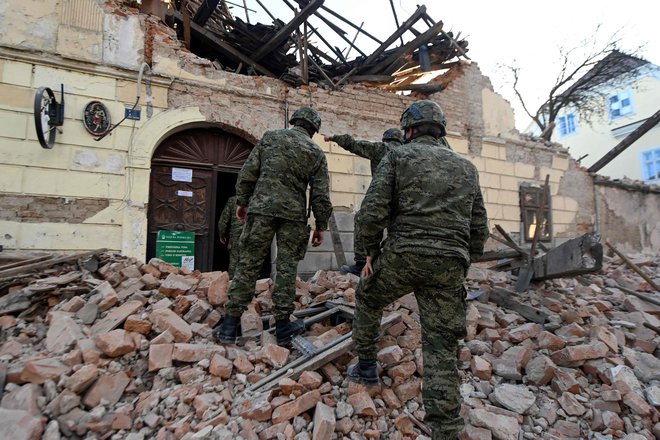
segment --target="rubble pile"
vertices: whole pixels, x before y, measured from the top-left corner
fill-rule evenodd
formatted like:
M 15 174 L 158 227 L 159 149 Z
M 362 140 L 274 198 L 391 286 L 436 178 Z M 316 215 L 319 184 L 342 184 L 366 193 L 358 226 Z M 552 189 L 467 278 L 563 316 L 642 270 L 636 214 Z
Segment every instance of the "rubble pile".
M 19 313 L 1 315 L 0 383 L 4 383 L 0 408 L 0 438 L 52 440 L 62 438 L 139 439 L 422 439 L 428 436 L 421 399 L 422 377 L 421 329 L 415 297 L 408 294 L 385 312 L 401 316 L 386 328 L 378 350 L 381 386 L 368 388 L 345 381 L 345 369 L 354 359 L 350 352 L 324 360 L 321 352 L 316 368 L 278 379 L 272 388 L 259 391 L 249 390 L 279 370 L 294 371 L 290 364 L 303 356 L 298 350 L 279 347 L 269 326 L 272 282 L 268 278 L 255 283 L 255 299 L 241 320 L 243 346 L 224 346 L 214 343 L 210 330 L 221 320 L 230 280 L 225 272 L 191 273 L 154 259 L 147 263 L 105 252 L 96 264 L 61 265 L 32 276 L 22 276 L 8 288 L 10 294 L 41 299 Z M 510 276 L 473 266 L 468 275 L 469 299 L 466 337 L 459 354 L 466 439 L 652 439 L 660 437 L 660 365 L 657 334 L 659 306 L 624 292 L 620 286 L 652 297 L 647 283 L 617 258 L 606 259 L 602 273 L 578 279 L 561 279 L 537 283 L 526 294 L 509 294 L 525 308 L 499 307 L 496 294 L 511 285 Z M 356 276 L 320 271 L 309 281 L 298 280 L 296 309 L 304 310 L 332 302 L 348 309 L 355 303 Z M 351 331 L 349 320 L 328 319 L 312 324 L 305 337 L 316 347 L 322 347 Z M 657 282 L 659 258 L 638 256 L 637 263 Z M 541 319 L 528 320 L 530 310 L 537 310 Z

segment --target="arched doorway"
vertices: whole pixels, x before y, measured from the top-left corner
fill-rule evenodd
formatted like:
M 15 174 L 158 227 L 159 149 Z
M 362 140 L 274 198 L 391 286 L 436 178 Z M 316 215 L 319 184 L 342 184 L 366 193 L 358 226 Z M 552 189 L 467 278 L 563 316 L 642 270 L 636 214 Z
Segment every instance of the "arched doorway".
M 217 128 L 200 129 L 196 128 L 177 133 L 167 138 L 157 147 L 152 158 L 149 192 L 148 217 L 147 260 L 155 256 L 157 234 L 159 230 L 190 231 L 195 232 L 195 268 L 202 271 L 227 270 L 228 256 L 225 248 L 220 246 L 217 236 L 217 223 L 228 198 L 235 193 L 234 187 L 238 173 L 253 147 L 251 143 L 240 137 Z

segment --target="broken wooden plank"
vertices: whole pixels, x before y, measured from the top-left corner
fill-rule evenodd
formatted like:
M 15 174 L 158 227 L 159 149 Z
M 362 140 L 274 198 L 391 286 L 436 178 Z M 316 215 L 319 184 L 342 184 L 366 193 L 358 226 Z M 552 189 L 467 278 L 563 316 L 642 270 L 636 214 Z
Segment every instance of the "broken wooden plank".
M 54 255 L 51 254 L 47 255 L 34 258 L 22 260 L 0 266 L 0 273 L 6 270 L 24 266 L 42 261 L 49 259 L 54 257 Z
M 193 17 L 193 22 L 200 26 L 204 26 L 208 20 L 212 15 L 221 0 L 204 0 L 199 7 L 195 13 Z
M 402 84 L 400 85 L 389 85 L 382 87 L 384 90 L 393 91 L 411 91 L 418 92 L 424 94 L 429 94 L 436 93 L 444 89 L 444 85 L 440 84 Z
M 251 58 L 256 62 L 258 61 L 271 52 L 283 42 L 288 39 L 294 30 L 301 24 L 315 11 L 324 4 L 324 0 L 314 0 L 306 6 L 298 13 L 294 17 L 291 21 L 278 31 L 274 37 L 260 48 L 257 52 L 253 54 Z
M 642 277 L 656 292 L 660 292 L 660 288 L 643 270 L 617 249 L 607 241 L 604 243 L 617 255 L 624 261 L 626 265 Z
M 516 250 L 522 254 L 524 255 L 528 255 L 528 253 L 519 246 L 513 239 L 504 229 L 501 225 L 497 224 L 496 223 L 495 227 L 497 230 L 504 238 L 509 244 L 509 246 Z
M 327 12 L 355 29 L 379 44 L 383 42 L 360 27 L 359 27 L 341 15 L 333 11 L 326 6 L 322 6 L 322 10 Z M 315 13 L 316 16 L 321 14 Z
M 382 71 L 406 54 L 412 52 L 422 45 L 426 44 L 442 30 L 443 22 L 440 21 L 417 37 L 394 51 L 390 54 L 382 61 L 367 70 L 366 73 L 373 73 Z
M 197 24 L 193 22 L 191 24 L 191 29 L 200 37 L 204 39 L 216 50 L 235 60 L 251 66 L 258 72 L 271 77 L 277 77 L 277 76 L 251 58 L 237 50 L 229 44 L 221 40 L 211 32 Z M 178 22 L 183 23 L 183 16 L 177 11 L 168 10 L 168 14 L 174 17 Z
M 296 381 L 304 371 L 313 371 L 330 362 L 354 348 L 354 343 L 351 331 L 334 341 L 319 348 L 319 353 L 310 358 L 303 356 L 284 366 L 280 369 L 252 385 L 245 391 L 252 392 L 260 392 L 270 390 L 277 386 L 280 380 L 284 378 L 289 378 Z M 401 321 L 403 317 L 398 313 L 393 313 L 381 319 L 381 331 Z
M 329 221 L 329 225 L 334 253 L 338 266 L 346 265 L 347 263 L 343 247 L 341 241 L 341 237 L 338 228 L 334 211 L 330 216 Z
M 499 237 L 496 235 L 490 232 L 489 237 L 492 239 L 506 246 L 515 250 L 520 255 L 526 256 L 529 254 L 526 252 L 522 251 L 518 251 L 511 243 L 504 239 Z
M 501 262 L 487 268 L 488 270 L 499 271 L 511 271 L 520 267 L 525 264 L 524 260 L 518 259 L 508 259 L 508 260 Z
M 417 8 L 417 9 L 408 20 L 407 20 L 383 43 L 370 55 L 360 64 L 365 67 L 369 66 L 372 63 L 395 41 L 415 24 L 422 16 L 426 11 L 426 7 L 422 5 Z M 373 73 L 373 68 L 367 73 Z
M 629 147 L 647 132 L 655 127 L 660 121 L 660 110 L 658 110 L 650 117 L 644 121 L 641 125 L 628 135 L 600 159 L 595 163 L 589 167 L 588 172 L 592 173 L 596 173 Z
M 489 296 L 489 300 L 494 302 L 501 307 L 511 310 L 519 314 L 529 320 L 541 324 L 545 323 L 547 320 L 549 315 L 541 310 L 514 300 L 517 296 L 516 293 L 506 289 L 495 286 L 493 286 Z
M 637 297 L 643 300 L 655 305 L 660 306 L 660 299 L 652 297 L 648 295 L 645 295 L 635 291 L 619 285 L 619 286 L 615 287 L 626 293 Z
M 91 251 L 68 255 L 57 257 L 44 261 L 34 263 L 28 265 L 5 270 L 0 272 L 0 280 L 16 275 L 22 274 L 34 270 L 39 270 L 54 266 L 55 265 L 75 261 L 79 259 L 103 253 L 108 250 L 104 248 Z
M 602 268 L 603 254 L 602 246 L 597 234 L 590 233 L 567 241 L 556 247 L 549 249 L 547 253 L 534 259 L 533 266 L 534 275 L 533 280 L 543 280 L 556 278 L 571 277 L 578 275 L 596 272 Z

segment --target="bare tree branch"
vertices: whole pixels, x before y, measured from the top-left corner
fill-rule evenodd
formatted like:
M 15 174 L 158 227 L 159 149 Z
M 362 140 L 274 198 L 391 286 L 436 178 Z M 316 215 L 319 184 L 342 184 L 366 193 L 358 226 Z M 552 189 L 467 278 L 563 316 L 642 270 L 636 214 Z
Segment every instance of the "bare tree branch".
M 531 118 L 538 127 L 543 140 L 551 140 L 556 120 L 563 111 L 573 108 L 584 123 L 590 123 L 594 117 L 602 115 L 608 108 L 606 104 L 611 89 L 625 84 L 637 75 L 637 69 L 648 62 L 637 56 L 642 47 L 629 51 L 624 51 L 619 48 L 621 42 L 618 31 L 604 44 L 599 44 L 597 36 L 601 26 L 598 26 L 590 38 L 571 48 L 559 47 L 560 68 L 553 85 L 549 88 L 546 99 L 535 112 L 530 111 L 520 90 L 521 70 L 516 66 L 505 66 L 513 77 L 512 88 L 525 113 Z

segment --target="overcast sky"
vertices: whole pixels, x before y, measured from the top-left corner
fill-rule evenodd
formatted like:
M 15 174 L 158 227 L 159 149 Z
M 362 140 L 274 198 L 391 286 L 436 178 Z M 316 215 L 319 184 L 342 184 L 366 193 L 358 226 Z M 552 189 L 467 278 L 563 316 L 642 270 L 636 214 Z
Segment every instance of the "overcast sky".
M 517 64 L 521 69 L 520 88 L 529 106 L 535 109 L 542 103 L 544 95 L 553 84 L 559 70 L 558 47 L 573 48 L 586 39 L 593 39 L 597 26 L 602 25 L 598 33 L 602 42 L 609 40 L 614 33 L 618 32 L 622 48 L 628 51 L 645 44 L 641 55 L 655 64 L 660 64 L 660 46 L 658 24 L 660 5 L 648 0 L 628 0 L 624 1 L 604 0 L 555 0 L 551 2 L 537 2 L 525 0 L 503 0 L 499 1 L 473 0 L 452 1 L 426 0 L 393 0 L 400 23 L 407 19 L 420 3 L 426 5 L 428 14 L 436 21 L 443 21 L 445 31 L 453 31 L 469 42 L 468 56 L 479 65 L 482 72 L 491 79 L 496 91 L 512 103 L 516 116 L 516 127 L 522 131 L 530 123 L 515 98 L 510 85 L 510 77 L 500 65 Z M 364 29 L 383 41 L 396 30 L 390 0 L 326 0 L 324 5 L 358 25 L 364 22 Z M 291 20 L 292 14 L 281 0 L 260 0 L 272 13 L 283 20 Z M 355 44 L 368 54 L 375 48 L 373 41 L 360 35 Z M 249 8 L 262 11 L 256 0 L 246 0 Z M 351 40 L 356 33 L 347 25 L 341 24 Z M 325 28 L 321 33 L 328 39 L 337 35 Z M 258 15 L 259 22 L 270 23 L 268 16 L 262 13 Z M 341 38 L 333 41 L 342 49 L 348 46 Z M 235 7 L 233 13 L 244 19 L 244 12 Z M 419 32 L 427 29 L 422 25 L 417 25 Z M 257 18 L 253 13 L 251 22 L 255 22 Z M 333 22 L 340 24 L 339 20 L 332 18 Z M 356 56 L 354 50 L 349 58 Z M 235 4 L 242 0 L 233 0 Z

